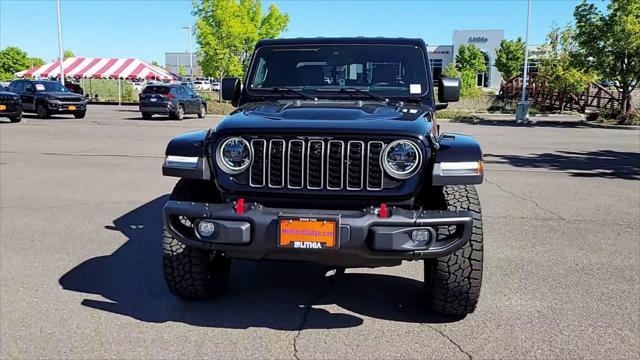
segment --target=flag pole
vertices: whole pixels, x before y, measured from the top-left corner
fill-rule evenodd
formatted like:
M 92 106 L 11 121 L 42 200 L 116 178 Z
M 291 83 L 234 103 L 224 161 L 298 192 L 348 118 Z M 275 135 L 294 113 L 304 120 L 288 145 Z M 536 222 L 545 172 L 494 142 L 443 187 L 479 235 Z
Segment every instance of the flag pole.
M 60 81 L 61 83 L 64 87 L 65 82 L 64 81 L 64 73 L 63 62 L 64 58 L 62 42 L 61 21 L 60 0 L 56 0 L 57 14 L 57 21 L 58 43 L 59 51 Z

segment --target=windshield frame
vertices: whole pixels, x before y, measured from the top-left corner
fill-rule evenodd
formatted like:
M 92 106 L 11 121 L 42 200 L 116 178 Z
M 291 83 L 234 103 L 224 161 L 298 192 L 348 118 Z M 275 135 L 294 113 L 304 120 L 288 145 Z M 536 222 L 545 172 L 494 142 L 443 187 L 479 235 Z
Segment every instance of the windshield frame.
M 397 46 L 414 48 L 420 53 L 422 60 L 426 77 L 423 83 L 426 85 L 420 94 L 396 94 L 376 91 L 369 89 L 364 90 L 372 93 L 372 94 L 390 99 L 426 99 L 430 94 L 430 90 L 432 86 L 431 75 L 431 71 L 426 52 L 426 48 L 415 44 L 403 43 L 343 43 L 337 42 L 333 43 L 308 43 L 277 44 L 269 44 L 261 45 L 256 48 L 252 56 L 250 66 L 245 76 L 244 83 L 244 92 L 251 97 L 257 97 L 264 98 L 265 96 L 283 98 L 294 98 L 299 96 L 293 93 L 285 94 L 276 92 L 266 93 L 261 93 L 252 88 L 251 84 L 257 72 L 258 54 L 261 49 L 268 48 L 288 48 L 321 46 L 386 46 L 390 47 Z M 322 99 L 354 99 L 352 95 L 359 96 L 366 98 L 363 94 L 341 92 L 317 91 L 313 88 L 295 85 L 289 87 L 298 90 L 303 91 Z M 355 86 L 342 86 L 334 84 L 329 88 L 352 88 Z
M 73 93 L 70 89 L 60 83 L 60 82 L 48 80 L 38 80 L 32 81 L 34 80 L 31 81 L 35 93 L 50 92 L 58 92 Z M 50 85 L 56 84 L 61 87 L 58 89 L 47 89 L 47 85 L 52 86 Z M 44 90 L 37 90 L 37 84 L 40 84 L 46 87 Z

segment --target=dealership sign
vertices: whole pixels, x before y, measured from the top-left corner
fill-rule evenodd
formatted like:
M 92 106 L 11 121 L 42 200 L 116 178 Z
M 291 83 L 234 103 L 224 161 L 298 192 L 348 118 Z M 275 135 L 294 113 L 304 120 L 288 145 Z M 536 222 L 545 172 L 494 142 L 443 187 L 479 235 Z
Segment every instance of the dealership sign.
M 488 38 L 487 38 L 483 36 L 471 36 L 473 37 L 469 37 L 468 42 L 471 43 L 484 43 L 488 42 Z

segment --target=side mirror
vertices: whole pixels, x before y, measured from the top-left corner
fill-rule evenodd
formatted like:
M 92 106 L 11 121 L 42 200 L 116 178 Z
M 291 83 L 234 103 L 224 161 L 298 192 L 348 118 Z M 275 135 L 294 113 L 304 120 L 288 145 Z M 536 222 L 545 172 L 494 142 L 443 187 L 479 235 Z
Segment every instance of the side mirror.
M 438 101 L 443 103 L 454 102 L 459 101 L 460 97 L 460 89 L 461 83 L 459 78 L 449 78 L 443 77 L 440 81 L 438 88 Z
M 224 78 L 221 83 L 221 91 L 222 99 L 225 100 L 231 101 L 232 105 L 237 106 L 240 98 L 241 92 L 241 83 L 240 79 L 236 78 Z

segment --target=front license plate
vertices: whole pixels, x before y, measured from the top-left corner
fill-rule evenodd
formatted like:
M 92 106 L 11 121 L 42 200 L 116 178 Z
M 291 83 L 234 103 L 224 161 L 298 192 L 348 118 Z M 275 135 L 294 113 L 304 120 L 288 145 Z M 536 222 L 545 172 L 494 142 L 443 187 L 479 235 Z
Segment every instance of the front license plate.
M 278 247 L 301 249 L 333 249 L 339 247 L 339 241 L 338 230 L 339 228 L 337 219 L 315 218 L 279 218 L 279 230 Z
M 6 105 L 0 105 L 0 111 L 2 111 L 6 110 Z
M 70 105 L 72 106 L 68 106 L 68 109 L 71 110 L 76 110 L 76 106 Z

